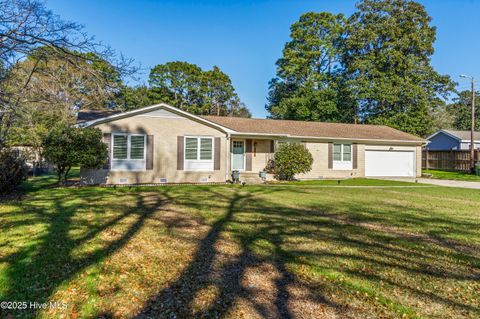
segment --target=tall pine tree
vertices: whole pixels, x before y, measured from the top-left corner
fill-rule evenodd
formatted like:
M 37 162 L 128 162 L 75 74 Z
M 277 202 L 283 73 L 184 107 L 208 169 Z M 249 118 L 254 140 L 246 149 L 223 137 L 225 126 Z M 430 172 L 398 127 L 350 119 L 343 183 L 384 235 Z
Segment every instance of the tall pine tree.
M 344 82 L 343 73 L 343 67 L 340 62 L 346 20 L 343 15 L 336 15 L 326 12 L 316 13 L 310 12 L 301 16 L 298 22 L 294 23 L 291 28 L 291 41 L 286 43 L 283 52 L 283 57 L 277 61 L 277 76 L 271 80 L 267 108 L 273 118 L 310 120 L 315 121 L 353 121 L 352 108 L 347 106 L 351 101 Z
M 215 65 L 212 70 L 204 71 L 199 66 L 186 62 L 176 61 L 158 65 L 151 69 L 149 79 L 149 85 L 148 100 L 154 103 L 168 103 L 179 108 L 195 114 L 204 115 L 211 115 L 251 117 L 248 109 L 240 100 L 232 84 L 230 77 Z

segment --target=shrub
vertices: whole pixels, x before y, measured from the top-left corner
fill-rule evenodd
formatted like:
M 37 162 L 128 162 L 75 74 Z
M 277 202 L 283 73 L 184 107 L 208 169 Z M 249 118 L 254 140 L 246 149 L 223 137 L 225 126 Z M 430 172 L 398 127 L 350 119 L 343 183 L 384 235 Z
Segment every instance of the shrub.
M 107 147 L 102 141 L 102 135 L 101 131 L 95 128 L 77 128 L 69 126 L 61 126 L 54 129 L 48 134 L 43 143 L 43 155 L 47 161 L 55 164 L 57 171 L 59 184 L 65 185 L 68 173 L 73 166 L 80 166 L 88 168 L 99 168 L 105 163 L 107 156 Z
M 0 150 L 0 194 L 9 193 L 17 189 L 20 184 L 27 178 L 28 172 L 28 167 L 26 164 L 25 159 L 21 156 L 16 151 L 9 148 L 4 148 Z
M 297 143 L 286 143 L 281 145 L 275 153 L 275 159 L 273 165 L 273 171 L 277 179 L 284 180 L 293 180 L 296 174 L 305 173 L 309 172 L 312 168 L 313 158 L 311 154 L 307 148 L 303 144 Z

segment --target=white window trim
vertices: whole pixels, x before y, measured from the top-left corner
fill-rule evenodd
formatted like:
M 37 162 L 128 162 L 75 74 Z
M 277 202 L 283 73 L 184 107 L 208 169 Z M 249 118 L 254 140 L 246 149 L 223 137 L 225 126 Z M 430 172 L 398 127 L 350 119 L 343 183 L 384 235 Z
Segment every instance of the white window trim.
M 184 136 L 184 145 L 183 156 L 185 171 L 206 172 L 213 172 L 214 170 L 214 165 L 215 147 L 214 138 L 215 137 L 211 136 L 187 135 L 189 136 Z M 200 158 L 201 146 L 200 139 L 210 139 L 212 142 L 212 158 L 209 160 L 201 160 Z M 197 139 L 197 158 L 196 160 L 186 159 L 186 139 L 189 138 L 193 138 Z M 188 168 L 189 165 L 185 165 L 188 163 L 211 163 L 211 169 L 202 169 Z
M 232 171 L 235 170 L 241 171 L 242 172 L 246 171 L 246 139 L 232 139 L 231 150 L 231 155 Z M 243 147 L 244 151 L 243 156 L 243 169 L 234 169 L 233 166 L 233 143 L 236 141 L 242 141 L 243 143 Z
M 353 147 L 351 143 L 334 143 L 333 146 L 332 154 L 333 166 L 333 170 L 353 170 Z M 334 160 L 334 149 L 335 145 L 340 145 L 341 147 L 340 153 L 341 157 L 341 160 Z M 342 158 L 344 158 L 344 145 L 350 145 L 350 161 L 346 161 Z
M 111 171 L 146 171 L 146 150 L 147 146 L 146 144 L 147 140 L 147 136 L 144 134 L 117 133 L 112 133 L 111 142 L 110 158 L 111 158 L 110 162 Z M 127 158 L 125 159 L 114 159 L 113 155 L 114 149 L 114 136 L 127 136 Z M 144 138 L 144 154 L 143 159 L 130 159 L 131 147 L 131 136 L 143 136 Z M 143 167 L 140 169 L 132 169 L 118 168 L 114 168 L 113 162 L 116 161 L 123 161 L 143 162 Z

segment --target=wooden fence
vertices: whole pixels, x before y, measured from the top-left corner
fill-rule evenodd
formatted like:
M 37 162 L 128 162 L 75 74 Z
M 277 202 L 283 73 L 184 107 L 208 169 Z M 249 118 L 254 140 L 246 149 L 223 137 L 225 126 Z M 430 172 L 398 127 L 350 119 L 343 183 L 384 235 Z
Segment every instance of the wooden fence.
M 422 169 L 438 169 L 442 170 L 463 171 L 470 171 L 470 151 L 468 150 L 435 151 L 422 150 Z M 475 150 L 475 156 L 474 158 L 477 162 L 480 158 L 480 154 L 479 150 Z

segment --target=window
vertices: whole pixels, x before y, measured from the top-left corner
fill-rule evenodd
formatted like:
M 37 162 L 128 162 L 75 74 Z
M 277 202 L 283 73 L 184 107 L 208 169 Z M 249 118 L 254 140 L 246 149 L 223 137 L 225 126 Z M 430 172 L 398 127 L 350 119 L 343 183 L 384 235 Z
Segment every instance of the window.
M 113 159 L 127 159 L 128 147 L 128 136 L 126 135 L 114 135 L 113 142 Z
M 352 145 L 350 144 L 334 144 L 333 147 L 333 169 L 344 170 L 351 170 L 352 168 Z
M 203 171 L 209 171 L 213 170 L 213 137 L 185 137 L 185 154 L 184 152 L 185 168 L 186 170 Z
M 201 138 L 200 141 L 200 146 L 201 144 L 200 151 L 200 160 L 212 160 L 212 147 L 213 149 L 212 139 L 210 138 Z
M 113 134 L 112 157 L 112 170 L 144 170 L 146 162 L 145 159 L 145 148 L 146 139 L 145 135 L 135 134 Z
M 185 145 L 185 160 L 197 160 L 198 150 L 198 139 L 196 138 L 186 138 Z
M 130 159 L 138 159 L 143 160 L 145 157 L 145 136 L 130 136 Z
M 342 153 L 341 148 L 342 150 L 342 145 L 340 144 L 334 144 L 333 149 L 333 160 L 336 161 L 341 161 L 342 159 Z
M 344 144 L 343 147 L 343 156 L 342 160 L 345 161 L 351 161 L 351 144 Z

